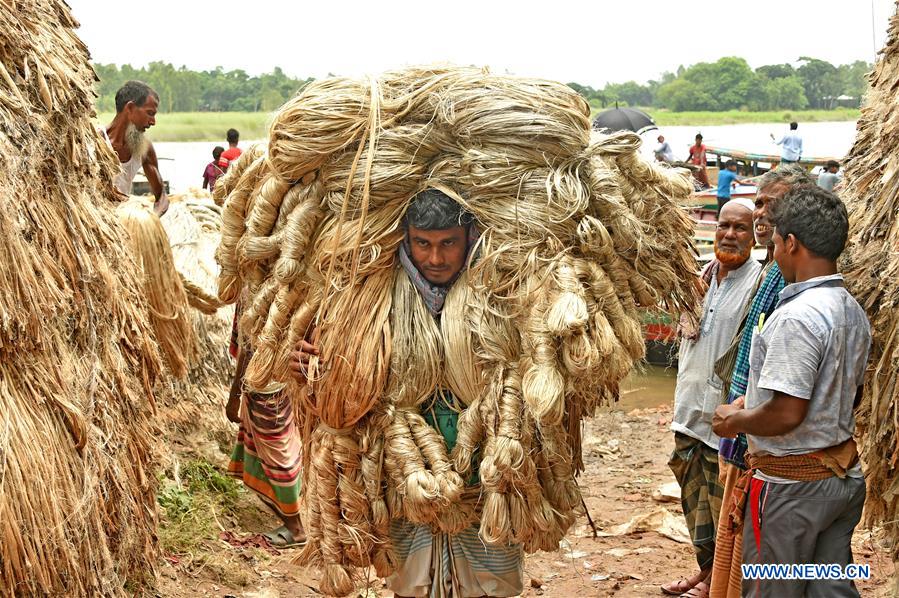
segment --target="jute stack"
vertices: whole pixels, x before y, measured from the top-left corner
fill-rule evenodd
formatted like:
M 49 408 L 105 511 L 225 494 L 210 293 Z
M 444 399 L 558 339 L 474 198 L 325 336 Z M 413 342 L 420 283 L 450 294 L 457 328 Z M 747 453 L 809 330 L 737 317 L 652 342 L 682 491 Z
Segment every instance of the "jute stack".
M 268 146 L 247 151 L 215 190 L 219 200 L 226 198 L 219 258 L 219 298 L 244 301 L 241 331 L 255 349 L 246 380 L 253 389 L 281 382 L 297 399 L 305 434 L 304 492 L 309 543 L 300 560 L 323 567 L 323 592 L 342 596 L 353 590 L 349 568 L 373 565 L 380 576 L 395 566 L 387 533 L 390 517 L 400 517 L 454 533 L 480 520 L 481 538 L 488 543 L 520 542 L 527 551 L 555 550 L 581 507 L 574 476 L 580 469 L 580 424 L 600 403 L 616 398 L 619 383 L 644 350 L 637 306 L 659 306 L 674 312 L 693 308 L 696 262 L 690 245 L 691 223 L 676 205 L 692 191 L 686 176 L 640 159 L 636 134 L 591 137 L 588 105 L 568 87 L 547 81 L 498 76 L 472 68 L 409 68 L 369 80 L 327 79 L 308 86 L 275 115 Z M 403 234 L 401 220 L 412 195 L 428 187 L 443 190 L 475 216 L 480 234 L 475 259 L 449 293 L 439 323 L 430 315 L 396 257 Z M 449 454 L 442 437 L 419 414 L 420 404 L 441 388 L 451 390 L 461 409 L 458 446 Z M 300 389 L 287 373 L 289 349 L 312 331 L 327 364 L 313 363 L 309 382 Z M 480 453 L 481 492 L 465 491 L 472 455 Z
M 116 208 L 120 221 L 128 233 L 129 246 L 140 267 L 144 292 L 150 307 L 151 322 L 166 365 L 173 376 L 171 392 L 161 393 L 160 421 L 169 429 L 181 432 L 201 428 L 208 432 L 224 431 L 227 426 L 223 413 L 224 395 L 234 368 L 227 351 L 232 331 L 233 308 L 222 304 L 216 297 L 217 266 L 214 254 L 220 238 L 221 208 L 214 203 L 209 193 L 192 190 L 185 194 L 169 196 L 170 206 L 161 219 L 153 214 L 151 198 L 133 197 Z
M 0 256 L 0 480 L 0 595 L 123 596 L 126 582 L 133 589 L 153 577 L 156 559 L 155 476 L 150 458 L 152 390 L 161 366 L 135 264 L 125 248 L 125 239 L 116 218 L 112 182 L 116 159 L 91 124 L 94 75 L 86 48 L 76 36 L 69 9 L 63 1 L 26 2 L 0 2 Z
M 872 325 L 873 343 L 863 398 L 856 415 L 861 439 L 860 453 L 864 464 L 868 489 L 865 514 L 868 525 L 883 524 L 891 538 L 893 561 L 899 560 L 899 438 L 896 431 L 899 414 L 899 284 L 899 198 L 899 97 L 896 90 L 899 79 L 899 16 L 892 17 L 886 46 L 869 79 L 870 87 L 857 127 L 858 131 L 855 143 L 846 161 L 845 178 L 836 191 L 846 203 L 850 217 L 850 231 L 842 266 L 848 288 L 867 312 Z

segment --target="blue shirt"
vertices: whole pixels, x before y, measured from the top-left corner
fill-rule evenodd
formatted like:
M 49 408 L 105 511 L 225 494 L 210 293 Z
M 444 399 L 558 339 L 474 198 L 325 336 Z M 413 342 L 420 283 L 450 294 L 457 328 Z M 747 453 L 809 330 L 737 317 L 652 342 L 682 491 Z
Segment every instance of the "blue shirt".
M 726 169 L 718 173 L 718 183 L 717 196 L 723 198 L 731 198 L 731 188 L 732 184 L 737 178 L 737 173 Z

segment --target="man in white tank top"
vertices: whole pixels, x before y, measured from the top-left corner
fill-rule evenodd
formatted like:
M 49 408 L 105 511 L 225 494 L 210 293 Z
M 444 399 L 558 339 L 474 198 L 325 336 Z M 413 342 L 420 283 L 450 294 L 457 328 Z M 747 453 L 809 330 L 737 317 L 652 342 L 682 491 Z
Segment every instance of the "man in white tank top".
M 115 97 L 116 115 L 105 130 L 105 136 L 118 156 L 120 164 L 120 173 L 114 178 L 114 185 L 122 194 L 129 195 L 134 177 L 141 167 L 155 197 L 154 210 L 159 216 L 167 210 L 168 203 L 158 165 L 157 157 L 152 144 L 145 136 L 145 131 L 155 124 L 155 117 L 158 109 L 159 95 L 144 82 L 132 80 L 125 83 L 117 92 Z

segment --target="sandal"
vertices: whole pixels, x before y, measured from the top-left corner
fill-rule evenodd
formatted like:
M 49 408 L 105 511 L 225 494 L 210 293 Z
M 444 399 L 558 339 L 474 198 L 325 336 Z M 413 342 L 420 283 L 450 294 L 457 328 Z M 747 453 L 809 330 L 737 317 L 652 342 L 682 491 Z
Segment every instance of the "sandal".
M 662 585 L 661 590 L 665 595 L 681 596 L 693 589 L 697 585 L 703 581 L 708 574 L 708 571 L 700 571 L 693 576 L 687 579 L 682 579 Z
M 305 542 L 297 541 L 290 530 L 286 526 L 282 526 L 270 532 L 261 535 L 275 548 L 291 548 L 305 544 Z
M 693 588 L 682 594 L 681 594 L 680 598 L 709 598 L 710 590 L 709 584 L 704 581 L 697 583 Z

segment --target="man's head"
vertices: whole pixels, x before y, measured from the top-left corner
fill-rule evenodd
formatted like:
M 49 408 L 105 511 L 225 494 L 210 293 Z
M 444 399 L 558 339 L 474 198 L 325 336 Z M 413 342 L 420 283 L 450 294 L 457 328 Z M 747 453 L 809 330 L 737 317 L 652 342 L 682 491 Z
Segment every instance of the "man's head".
M 774 258 L 787 282 L 796 282 L 798 269 L 813 259 L 830 263 L 835 271 L 835 263 L 845 246 L 848 235 L 848 213 L 842 201 L 833 193 L 811 184 L 803 184 L 793 188 L 783 196 L 774 208 L 772 217 L 775 226 L 774 243 Z
M 663 143 L 665 139 L 663 135 L 659 135 L 657 138 L 657 140 L 659 143 Z
M 762 176 L 759 182 L 755 203 L 755 210 L 753 214 L 755 239 L 758 244 L 764 246 L 772 246 L 773 226 L 771 219 L 771 211 L 774 205 L 783 195 L 793 187 L 798 185 L 815 183 L 809 173 L 799 166 L 794 164 L 785 164 L 776 169 L 769 171 Z
M 444 193 L 435 189 L 428 189 L 417 194 L 412 200 L 403 219 L 412 262 L 429 282 L 436 285 L 446 285 L 452 282 L 465 265 L 468 251 L 469 225 L 473 220 L 470 214 L 463 211 L 460 205 Z
M 226 137 L 227 141 L 230 146 L 236 146 L 239 141 L 239 133 L 236 129 L 232 128 L 227 130 Z
M 224 151 L 224 148 L 220 146 L 217 146 L 213 149 L 212 154 L 214 163 L 218 163 L 219 159 L 221 155 Z
M 715 256 L 722 264 L 732 269 L 740 267 L 749 259 L 754 245 L 753 232 L 753 224 L 751 203 L 747 199 L 739 198 L 726 202 L 719 215 L 714 244 Z
M 695 141 L 696 145 L 700 145 L 702 142 L 703 138 L 702 134 L 700 134 L 698 133 L 695 137 Z
M 840 163 L 834 160 L 829 160 L 826 164 L 825 168 L 829 172 L 834 174 L 838 172 L 840 167 Z
M 791 122 L 789 126 L 790 128 L 790 130 L 797 130 L 798 128 L 798 123 L 796 122 Z
M 125 83 L 117 92 L 115 96 L 116 114 L 124 114 L 128 123 L 133 125 L 141 134 L 155 124 L 155 119 L 159 102 L 159 95 L 145 83 L 136 80 L 132 80 Z
M 735 173 L 737 169 L 737 165 L 736 161 L 732 160 L 727 160 L 725 163 L 725 168 Z

